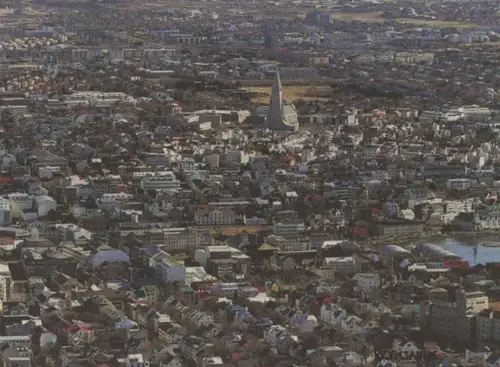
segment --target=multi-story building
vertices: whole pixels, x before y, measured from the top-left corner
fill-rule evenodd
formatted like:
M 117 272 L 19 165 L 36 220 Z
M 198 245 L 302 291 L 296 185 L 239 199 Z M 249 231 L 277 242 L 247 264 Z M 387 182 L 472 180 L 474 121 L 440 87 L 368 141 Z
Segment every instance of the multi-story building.
M 279 222 L 274 224 L 273 233 L 274 235 L 282 237 L 286 239 L 294 240 L 298 240 L 299 233 L 305 230 L 305 224 L 300 222 L 298 223 L 287 223 Z
M 1 292 L 2 302 L 6 302 L 10 301 L 11 297 L 13 284 L 11 271 L 8 265 L 2 264 L 0 264 L 0 274 Z
M 477 316 L 477 321 L 476 325 L 477 327 L 476 332 L 476 336 L 477 340 L 482 341 L 500 341 L 500 312 L 492 310 L 482 310 Z
M 333 17 L 331 13 L 330 12 L 318 11 L 311 11 L 306 14 L 305 21 L 308 23 L 316 25 L 324 25 L 331 24 L 333 21 Z
M 222 209 L 216 209 L 212 210 L 208 209 L 197 209 L 194 216 L 194 220 L 195 224 L 200 225 L 230 225 L 235 224 L 236 216 L 233 210 L 229 208 Z
M 473 208 L 474 199 L 470 198 L 462 200 L 457 200 L 445 201 L 444 204 L 444 209 L 446 213 L 452 213 L 456 214 L 463 213 L 471 213 L 474 211 Z
M 68 159 L 65 157 L 61 157 L 54 154 L 47 150 L 39 149 L 35 149 L 27 156 L 26 161 L 31 164 L 34 173 L 39 174 L 39 169 L 46 167 L 50 167 L 53 172 L 57 171 L 62 173 L 66 172 L 68 165 Z
M 62 224 L 56 224 L 56 234 L 55 238 L 57 243 L 65 241 L 78 242 L 76 241 L 82 240 L 86 241 L 91 239 L 92 235 L 91 232 L 74 224 L 68 223 Z
M 276 20 L 272 19 L 269 19 L 265 21 L 264 26 L 264 47 L 267 49 L 273 50 L 277 48 L 278 42 L 278 26 Z
M 446 188 L 449 189 L 465 189 L 471 187 L 474 181 L 470 179 L 466 178 L 451 178 L 446 181 Z
M 357 286 L 361 291 L 366 292 L 377 289 L 380 287 L 381 283 L 381 279 L 379 274 L 377 273 L 358 273 L 352 278 L 357 282 Z
M 124 203 L 133 199 L 133 195 L 124 193 L 111 193 L 107 194 L 103 194 L 97 201 L 99 208 L 107 212 L 111 212 L 116 209 L 121 209 Z
M 33 209 L 35 207 L 35 203 L 32 197 L 25 193 L 19 193 L 15 192 L 17 193 L 12 193 L 7 196 L 8 200 L 12 203 L 18 208 L 22 211 L 27 210 Z
M 10 201 L 6 199 L 2 198 L 0 198 L 0 226 L 9 225 L 12 221 L 12 217 Z
M 387 220 L 378 222 L 377 229 L 379 235 L 387 236 L 391 236 L 406 235 L 414 233 L 422 233 L 424 228 L 424 222 L 422 221 L 401 219 L 389 219 Z
M 140 182 L 140 186 L 142 190 L 175 190 L 180 189 L 180 181 L 176 179 L 176 178 L 173 172 L 166 171 L 162 172 L 157 172 L 148 175 L 144 175 L 145 171 L 140 173 L 144 176 Z
M 152 267 L 154 268 L 156 276 L 161 279 L 168 282 L 172 282 L 177 281 L 184 285 L 186 278 L 186 269 L 183 261 L 178 260 L 174 258 L 169 254 L 161 250 L 159 253 L 153 256 L 153 262 Z
M 218 278 L 225 277 L 242 278 L 246 275 L 250 258 L 237 249 L 225 245 L 223 246 L 208 246 L 203 250 L 198 250 L 195 254 L 195 260 L 204 266 L 208 273 Z
M 357 273 L 360 269 L 360 264 L 357 263 L 356 258 L 352 256 L 346 257 L 326 257 L 323 261 L 323 269 L 327 269 L 339 274 L 353 274 Z
M 424 301 L 421 305 L 420 318 L 421 316 L 421 328 L 440 335 L 461 340 L 467 340 L 476 339 L 478 328 L 482 335 L 487 335 L 489 329 L 487 324 L 482 324 L 482 326 L 476 326 L 476 316 L 484 310 L 488 309 L 489 305 L 488 298 L 483 292 L 469 292 L 467 293 L 463 291 L 457 294 L 457 299 L 454 303 L 438 300 Z
M 421 171 L 422 175 L 426 178 L 440 178 L 449 177 L 447 178 L 455 177 L 466 174 L 466 166 L 458 164 L 453 165 L 429 164 L 421 167 Z
M 197 248 L 198 248 L 201 242 L 201 237 L 199 231 L 194 228 L 189 227 L 187 228 L 181 227 L 183 228 L 163 228 L 164 240 L 164 248 L 168 253 L 177 252 L 192 253 Z
M 162 58 L 167 57 L 175 57 L 176 53 L 176 49 L 172 48 L 168 49 L 162 48 L 150 49 L 148 48 L 143 50 L 143 58 L 146 59 Z

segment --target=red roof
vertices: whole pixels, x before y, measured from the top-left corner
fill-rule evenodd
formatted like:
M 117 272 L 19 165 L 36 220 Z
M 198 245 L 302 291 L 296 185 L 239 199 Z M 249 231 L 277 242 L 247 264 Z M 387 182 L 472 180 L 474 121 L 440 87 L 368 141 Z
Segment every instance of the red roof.
M 81 324 L 74 324 L 68 328 L 68 331 L 72 332 L 76 332 L 80 330 L 84 332 L 88 332 L 90 330 L 83 325 Z
M 12 178 L 8 177 L 0 177 L 0 183 L 9 183 L 13 181 Z
M 354 232 L 357 234 L 362 235 L 364 235 L 368 233 L 368 231 L 366 227 L 365 227 L 358 226 L 354 228 Z

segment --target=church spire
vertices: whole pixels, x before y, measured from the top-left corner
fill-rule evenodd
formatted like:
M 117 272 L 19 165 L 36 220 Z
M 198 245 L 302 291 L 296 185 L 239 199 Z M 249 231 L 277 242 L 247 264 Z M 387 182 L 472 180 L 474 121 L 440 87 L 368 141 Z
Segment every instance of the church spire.
M 280 77 L 278 69 L 275 74 L 275 75 L 272 88 L 270 100 L 270 109 L 273 108 L 277 111 L 273 112 L 277 112 L 278 108 L 281 110 L 282 104 L 282 87 Z
M 273 93 L 275 90 L 281 95 L 282 93 L 282 86 L 280 78 L 279 70 L 276 70 L 275 77 L 273 83 Z
M 270 103 L 266 121 L 268 128 L 272 130 L 293 131 L 298 128 L 298 122 L 296 121 L 297 115 L 293 105 L 285 105 L 283 101 L 283 94 L 279 71 L 277 69 L 274 79 L 270 99 Z

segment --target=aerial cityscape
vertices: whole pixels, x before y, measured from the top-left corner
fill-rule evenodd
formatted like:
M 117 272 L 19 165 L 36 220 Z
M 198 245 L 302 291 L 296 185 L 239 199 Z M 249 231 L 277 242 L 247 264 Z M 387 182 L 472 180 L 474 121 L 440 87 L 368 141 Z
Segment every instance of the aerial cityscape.
M 0 0 L 0 367 L 401 367 L 500 367 L 500 1 L 287 0 L 265 1 Z

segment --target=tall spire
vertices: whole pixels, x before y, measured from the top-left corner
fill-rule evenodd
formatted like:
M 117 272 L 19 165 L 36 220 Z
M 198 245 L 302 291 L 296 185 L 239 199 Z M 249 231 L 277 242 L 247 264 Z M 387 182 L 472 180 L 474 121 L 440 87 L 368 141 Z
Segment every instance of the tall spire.
M 281 118 L 282 102 L 282 87 L 280 78 L 279 71 L 276 71 L 273 83 L 270 100 L 270 104 L 268 117 L 277 118 Z
M 277 69 L 274 79 L 270 99 L 270 103 L 266 121 L 269 129 L 276 130 L 281 130 L 286 131 L 295 130 L 298 128 L 298 124 L 296 120 L 297 115 L 292 105 L 285 105 L 283 102 L 283 94 L 279 72 Z
M 280 97 L 282 92 L 282 87 L 280 77 L 279 70 L 276 70 L 275 76 L 273 84 L 273 90 L 277 89 L 276 90 L 280 93 Z

